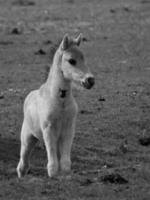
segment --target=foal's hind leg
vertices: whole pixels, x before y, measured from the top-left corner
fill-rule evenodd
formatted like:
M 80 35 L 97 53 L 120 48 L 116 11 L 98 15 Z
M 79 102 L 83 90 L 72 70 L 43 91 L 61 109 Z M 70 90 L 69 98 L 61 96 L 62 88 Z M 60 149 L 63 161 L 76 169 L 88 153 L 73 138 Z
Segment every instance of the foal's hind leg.
M 19 178 L 23 177 L 27 172 L 29 165 L 29 159 L 31 152 L 37 141 L 37 138 L 36 138 L 30 133 L 28 128 L 25 124 L 24 122 L 23 124 L 21 134 L 21 147 L 20 156 L 20 160 L 17 167 L 17 173 Z

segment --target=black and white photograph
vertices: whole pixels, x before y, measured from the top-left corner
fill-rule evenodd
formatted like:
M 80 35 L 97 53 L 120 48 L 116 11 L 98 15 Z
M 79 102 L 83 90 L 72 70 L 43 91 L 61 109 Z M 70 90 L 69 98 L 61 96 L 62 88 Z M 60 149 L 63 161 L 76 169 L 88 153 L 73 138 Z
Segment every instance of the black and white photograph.
M 14 0 L 0 0 L 0 200 L 150 200 L 150 0 Z

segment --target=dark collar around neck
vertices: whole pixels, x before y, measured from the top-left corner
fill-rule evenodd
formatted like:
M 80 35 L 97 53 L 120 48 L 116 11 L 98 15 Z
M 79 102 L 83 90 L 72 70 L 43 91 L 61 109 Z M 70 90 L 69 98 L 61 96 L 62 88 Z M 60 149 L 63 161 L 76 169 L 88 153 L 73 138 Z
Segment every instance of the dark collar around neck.
M 67 90 L 65 90 L 60 88 L 59 91 L 59 95 L 61 98 L 65 98 L 67 94 Z

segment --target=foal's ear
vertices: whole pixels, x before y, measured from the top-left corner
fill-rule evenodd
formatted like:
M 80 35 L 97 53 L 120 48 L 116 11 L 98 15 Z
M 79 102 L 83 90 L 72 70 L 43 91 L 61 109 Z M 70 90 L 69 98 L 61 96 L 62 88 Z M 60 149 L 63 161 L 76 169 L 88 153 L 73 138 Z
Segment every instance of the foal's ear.
M 76 37 L 74 41 L 77 46 L 79 46 L 81 42 L 83 37 L 82 33 L 81 32 L 77 38 Z
M 69 37 L 67 33 L 63 38 L 63 39 L 60 45 L 61 50 L 65 50 L 69 48 Z

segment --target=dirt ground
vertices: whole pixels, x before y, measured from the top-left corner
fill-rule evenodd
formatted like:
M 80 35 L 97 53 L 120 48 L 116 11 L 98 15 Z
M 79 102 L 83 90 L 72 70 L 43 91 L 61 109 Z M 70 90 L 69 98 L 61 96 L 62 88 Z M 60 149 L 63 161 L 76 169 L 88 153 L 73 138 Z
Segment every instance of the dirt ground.
M 144 0 L 57 0 L 0 0 L 0 200 L 45 200 L 49 199 L 54 200 L 150 200 L 150 195 L 150 77 L 150 0 Z M 28 175 L 20 181 L 17 178 L 15 169 L 18 161 L 20 145 L 19 138 L 20 130 L 23 117 L 22 109 L 25 96 L 33 89 L 37 88 L 44 82 L 46 70 L 52 59 L 52 52 L 55 45 L 66 32 L 75 36 L 80 32 L 84 33 L 84 41 L 81 47 L 85 55 L 87 62 L 96 78 L 96 84 L 92 90 L 75 91 L 75 96 L 80 108 L 77 121 L 76 134 L 72 150 L 72 172 L 68 175 L 59 175 L 55 178 L 49 180 L 46 170 L 46 155 L 45 150 L 37 146 L 33 153 L 31 160 L 31 168 Z

